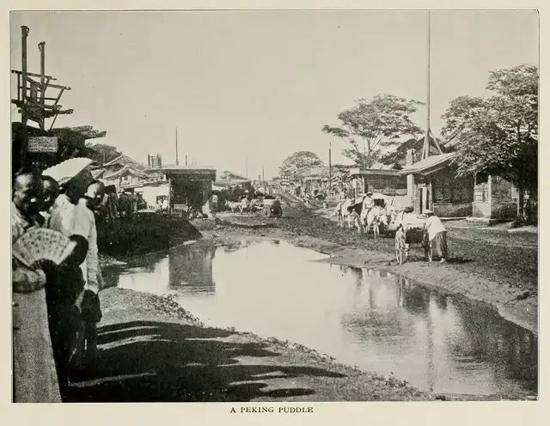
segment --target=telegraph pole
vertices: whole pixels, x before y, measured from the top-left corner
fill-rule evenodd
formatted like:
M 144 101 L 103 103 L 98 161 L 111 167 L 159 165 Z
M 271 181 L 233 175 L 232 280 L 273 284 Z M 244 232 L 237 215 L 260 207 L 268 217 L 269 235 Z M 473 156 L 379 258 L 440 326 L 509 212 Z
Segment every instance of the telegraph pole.
M 176 160 L 176 165 L 179 165 L 178 152 L 178 137 L 177 126 L 176 129 L 176 133 L 175 144 L 176 144 L 175 148 Z
M 423 149 L 422 155 L 422 159 L 426 159 L 429 155 L 429 150 L 430 142 L 429 144 L 430 122 L 430 109 L 431 93 L 430 89 L 431 83 L 431 52 L 430 48 L 431 40 L 431 30 L 430 26 L 431 22 L 430 9 L 427 12 L 427 29 L 426 33 L 427 37 L 427 83 L 426 106 L 427 110 L 426 125 L 426 131 Z
M 328 194 L 326 195 L 330 196 L 331 192 L 332 177 L 331 164 L 331 145 L 332 141 L 330 139 L 329 141 L 329 177 L 328 190 Z

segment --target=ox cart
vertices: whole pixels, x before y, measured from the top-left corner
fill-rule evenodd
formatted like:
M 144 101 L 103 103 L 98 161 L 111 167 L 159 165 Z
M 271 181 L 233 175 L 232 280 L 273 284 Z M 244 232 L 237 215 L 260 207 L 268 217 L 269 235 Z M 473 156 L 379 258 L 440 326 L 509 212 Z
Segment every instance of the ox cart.
M 267 198 L 265 200 L 264 198 L 262 213 L 264 216 L 269 218 L 273 217 L 278 218 L 282 217 L 282 206 L 280 200 Z

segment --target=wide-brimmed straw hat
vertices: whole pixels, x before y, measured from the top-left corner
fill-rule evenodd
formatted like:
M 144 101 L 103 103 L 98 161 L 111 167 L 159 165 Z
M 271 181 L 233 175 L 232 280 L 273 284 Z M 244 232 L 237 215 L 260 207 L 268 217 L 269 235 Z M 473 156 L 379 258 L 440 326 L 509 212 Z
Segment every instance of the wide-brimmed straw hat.
M 78 157 L 66 160 L 47 169 L 42 172 L 42 176 L 48 176 L 56 180 L 61 186 L 81 173 L 85 169 L 94 161 L 90 159 L 83 157 Z

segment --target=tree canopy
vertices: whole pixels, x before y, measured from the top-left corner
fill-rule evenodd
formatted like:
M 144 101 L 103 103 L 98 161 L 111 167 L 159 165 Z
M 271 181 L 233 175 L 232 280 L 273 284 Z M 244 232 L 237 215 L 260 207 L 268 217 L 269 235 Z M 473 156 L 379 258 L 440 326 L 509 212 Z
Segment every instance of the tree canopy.
M 320 158 L 314 153 L 309 151 L 299 151 L 294 153 L 285 159 L 282 164 L 280 168 L 280 175 L 287 175 L 291 177 L 296 176 L 299 172 L 304 170 L 306 168 L 317 166 L 323 166 L 324 164 Z
M 322 130 L 327 133 L 345 141 L 348 147 L 343 151 L 343 155 L 351 159 L 357 164 L 371 166 L 386 148 L 397 145 L 403 136 L 415 136 L 421 134 L 421 129 L 411 120 L 410 115 L 416 111 L 420 102 L 391 95 L 379 94 L 368 100 L 363 98 L 356 101 L 356 105 L 342 112 L 337 116 L 341 123 L 340 127 L 332 127 L 325 125 Z
M 95 144 L 87 143 L 86 146 L 88 153 L 88 157 L 97 162 L 100 163 L 108 162 L 116 158 L 122 154 L 118 151 L 116 147 L 110 145 L 97 143 Z
M 536 66 L 521 65 L 513 68 L 497 70 L 490 73 L 488 83 L 486 87 L 490 94 L 486 97 L 461 96 L 451 101 L 443 117 L 446 122 L 442 132 L 444 136 L 452 138 L 458 154 L 455 160 L 460 175 L 475 173 L 499 175 L 515 184 L 520 191 L 527 190 L 536 197 L 537 183 L 538 116 L 538 70 Z

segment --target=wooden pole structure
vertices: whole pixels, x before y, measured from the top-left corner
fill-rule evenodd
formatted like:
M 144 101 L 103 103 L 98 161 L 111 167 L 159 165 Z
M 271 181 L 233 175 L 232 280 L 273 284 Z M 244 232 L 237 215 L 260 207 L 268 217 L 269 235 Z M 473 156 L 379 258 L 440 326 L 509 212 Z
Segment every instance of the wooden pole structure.
M 329 150 L 328 154 L 329 162 L 329 177 L 328 190 L 327 194 L 329 197 L 331 193 L 332 183 L 332 173 L 331 166 L 332 168 L 331 159 L 331 140 L 329 140 Z
M 22 98 L 22 103 L 23 107 L 21 109 L 22 122 L 25 127 L 27 120 L 26 108 L 27 96 L 27 39 L 29 31 L 29 28 L 25 26 L 21 26 L 22 36 L 22 80 L 21 84 Z
M 21 120 L 23 129 L 20 158 L 21 158 L 21 162 L 20 166 L 24 167 L 26 166 L 28 146 L 27 121 L 27 113 L 26 109 L 27 105 L 27 39 L 29 32 L 29 28 L 26 26 L 21 26 L 22 40 L 22 52 L 21 95 Z
M 40 103 L 43 109 L 45 104 L 45 93 L 46 89 L 45 82 L 45 44 L 47 44 L 43 41 L 38 44 L 38 46 L 40 53 L 40 84 L 41 90 Z M 43 131 L 45 130 L 45 117 L 42 115 L 39 122 L 40 129 Z
M 427 39 L 427 83 L 426 106 L 427 113 L 426 122 L 426 131 L 423 149 L 422 155 L 422 159 L 428 158 L 429 154 L 429 150 L 430 142 L 429 144 L 430 122 L 430 108 L 431 94 L 430 90 L 431 82 L 431 56 L 430 46 L 431 42 L 430 15 L 430 9 L 427 12 L 427 29 L 426 33 Z
M 175 142 L 176 146 L 175 147 L 176 161 L 176 165 L 179 165 L 178 152 L 178 137 L 177 126 L 176 129 L 176 137 Z

